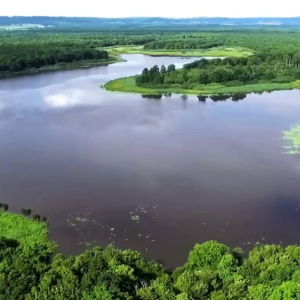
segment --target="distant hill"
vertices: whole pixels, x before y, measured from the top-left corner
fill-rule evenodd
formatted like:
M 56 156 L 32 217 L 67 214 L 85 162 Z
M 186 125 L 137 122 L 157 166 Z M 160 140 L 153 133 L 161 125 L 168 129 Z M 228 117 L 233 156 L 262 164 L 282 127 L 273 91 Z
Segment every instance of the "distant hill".
M 112 18 L 98 18 L 76 17 L 22 17 L 18 16 L 10 17 L 0 16 L 0 25 L 2 29 L 19 29 L 40 28 L 41 30 L 52 27 L 59 28 L 88 28 L 111 29 L 179 29 L 186 28 L 195 29 L 203 27 L 257 27 L 285 27 L 289 28 L 294 27 L 300 27 L 300 17 L 286 18 L 208 18 L 204 17 L 198 18 L 184 18 L 180 19 L 166 18 L 146 18 L 142 17 L 138 18 L 120 18 L 116 19 Z

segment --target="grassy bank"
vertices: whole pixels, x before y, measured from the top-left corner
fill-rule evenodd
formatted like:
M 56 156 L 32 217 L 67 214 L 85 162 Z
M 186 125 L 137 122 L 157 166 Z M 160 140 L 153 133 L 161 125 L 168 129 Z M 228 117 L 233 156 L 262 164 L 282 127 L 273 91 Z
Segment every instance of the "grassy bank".
M 130 77 L 120 78 L 109 82 L 105 84 L 105 88 L 110 91 L 127 92 L 137 93 L 144 94 L 151 94 L 170 93 L 202 95 L 222 94 L 235 93 L 244 93 L 259 92 L 281 90 L 288 90 L 296 88 L 300 88 L 300 81 L 296 81 L 289 83 L 266 83 L 245 85 L 241 86 L 227 87 L 220 84 L 216 84 L 202 85 L 198 88 L 194 90 L 185 89 L 173 87 L 169 88 L 146 88 L 137 86 L 135 82 L 135 76 Z
M 143 46 L 117 46 L 113 47 L 108 47 L 104 49 L 112 55 L 131 54 L 142 54 L 156 56 L 173 56 L 196 57 L 240 57 L 249 56 L 255 53 L 251 50 L 246 48 L 238 47 L 218 47 L 207 49 L 182 50 L 147 50 L 143 49 Z
M 115 56 L 113 56 L 108 59 L 104 60 L 88 60 L 78 61 L 70 63 L 59 63 L 54 65 L 50 65 L 39 68 L 34 68 L 26 70 L 19 72 L 9 72 L 4 74 L 0 74 L 0 78 L 5 78 L 21 76 L 26 75 L 30 75 L 48 72 L 50 72 L 62 70 L 67 70 L 84 68 L 88 68 L 108 65 L 113 63 L 125 61 L 125 60 L 119 57 Z
M 4 237 L 7 239 L 12 239 L 16 240 L 21 244 L 25 246 L 36 244 L 41 244 L 48 243 L 48 225 L 46 222 L 34 221 L 21 215 L 4 212 L 0 210 L 0 237 Z

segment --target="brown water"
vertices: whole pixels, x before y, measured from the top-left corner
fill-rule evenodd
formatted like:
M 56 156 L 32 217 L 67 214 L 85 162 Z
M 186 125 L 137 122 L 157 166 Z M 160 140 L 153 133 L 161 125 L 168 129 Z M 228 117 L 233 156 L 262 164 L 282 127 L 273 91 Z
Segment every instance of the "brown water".
M 0 85 L 0 189 L 1 201 L 9 204 L 12 211 L 18 212 L 24 207 L 46 216 L 50 222 L 50 237 L 59 243 L 61 251 L 65 253 L 81 253 L 84 249 L 97 245 L 104 246 L 112 242 L 120 249 L 129 248 L 139 250 L 148 258 L 164 260 L 167 267 L 174 267 L 185 262 L 189 251 L 195 243 L 215 239 L 232 247 L 239 246 L 246 250 L 251 248 L 255 242 L 291 244 L 300 243 L 300 212 L 299 157 L 283 155 L 281 132 L 300 120 L 300 92 L 296 90 L 259 95 L 252 94 L 242 101 L 199 102 L 195 96 L 191 96 L 185 101 L 177 95 L 159 100 L 143 99 L 140 95 L 108 92 L 98 86 L 115 78 L 139 73 L 144 67 L 174 63 L 178 66 L 193 60 L 165 57 L 152 57 L 140 55 L 123 55 L 129 62 L 88 69 L 65 71 L 1 80 Z M 131 220 L 132 215 L 138 216 L 139 220 Z

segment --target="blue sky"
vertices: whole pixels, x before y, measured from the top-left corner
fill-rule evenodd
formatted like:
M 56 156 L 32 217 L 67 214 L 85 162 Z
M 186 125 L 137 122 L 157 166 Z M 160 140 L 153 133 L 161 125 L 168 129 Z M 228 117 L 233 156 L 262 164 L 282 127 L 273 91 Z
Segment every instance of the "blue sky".
M 174 17 L 178 18 L 187 17 L 217 17 L 215 16 L 227 17 L 288 17 L 300 15 L 300 0 L 287 0 L 283 1 L 279 0 L 253 0 L 249 1 L 233 0 L 211 0 L 207 1 L 191 0 L 179 1 L 181 0 L 153 0 L 149 1 L 135 0 L 115 0 L 111 1 L 87 0 L 82 1 L 58 0 L 47 1 L 27 0 L 12 0 L 8 1 L 4 1 L 1 6 L 0 15 L 4 16 L 6 15 L 11 16 L 15 15 L 24 16 L 79 16 L 102 17 L 128 17 L 145 16 Z

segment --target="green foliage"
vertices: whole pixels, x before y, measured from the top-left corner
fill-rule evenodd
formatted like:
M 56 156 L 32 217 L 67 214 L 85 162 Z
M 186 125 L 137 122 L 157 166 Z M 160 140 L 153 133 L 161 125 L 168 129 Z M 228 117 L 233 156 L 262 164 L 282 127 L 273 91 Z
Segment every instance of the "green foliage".
M 229 253 L 229 248 L 215 241 L 209 241 L 202 244 L 196 244 L 193 250 L 190 252 L 188 260 L 187 267 L 194 270 L 200 270 L 205 267 L 208 266 L 217 266 L 225 254 Z
M 300 246 L 289 246 L 285 248 L 277 245 L 257 245 L 244 259 L 241 248 L 235 248 L 231 253 L 229 248 L 215 241 L 210 241 L 196 245 L 189 255 L 187 263 L 170 273 L 155 261 L 146 261 L 139 252 L 130 250 L 118 251 L 111 244 L 105 248 L 96 247 L 76 256 L 66 256 L 59 254 L 54 255 L 57 246 L 47 239 L 47 224 L 23 217 L 5 212 L 0 212 L 0 299 L 43 300 L 55 300 L 74 299 L 94 300 L 98 299 L 111 300 L 198 300 L 206 299 L 215 300 L 278 300 L 300 300 Z
M 82 61 L 107 61 L 109 57 L 107 51 L 101 48 L 121 43 L 128 43 L 130 39 L 123 35 L 118 36 L 98 34 L 86 34 L 88 35 L 65 33 L 64 32 L 39 34 L 38 32 L 23 33 L 6 35 L 4 38 L 0 39 L 0 75 L 3 76 L 13 74 L 17 72 L 21 72 L 59 65 L 69 64 Z M 132 42 L 136 41 L 136 43 L 149 41 L 148 37 L 141 40 L 131 38 Z
M 144 283 L 144 287 L 140 288 L 137 293 L 137 295 L 141 298 L 139 299 L 148 300 L 172 300 L 176 297 L 174 292 L 173 290 L 171 278 L 166 274 L 160 276 L 155 280 L 148 286 Z
M 94 288 L 91 292 L 87 292 L 85 291 L 84 290 L 82 299 L 85 300 L 99 300 L 97 299 L 106 300 L 114 300 L 113 296 L 112 295 L 107 289 L 105 285 L 98 285 L 94 287 Z
M 268 299 L 271 300 L 275 300 L 279 299 L 284 300 L 299 300 L 300 298 L 300 284 L 289 281 L 285 282 L 281 285 L 275 288 L 271 295 Z
M 167 68 L 167 73 L 163 67 L 163 72 L 157 72 L 157 67 L 153 73 L 151 68 L 148 73 L 143 73 L 136 78 L 136 86 L 155 89 L 160 88 L 181 88 L 187 90 L 201 90 L 201 85 L 205 85 L 218 84 L 229 87 L 237 87 L 245 85 L 250 85 L 270 83 L 290 83 L 300 79 L 300 58 L 298 33 L 290 32 L 289 33 L 277 32 L 267 33 L 262 31 L 244 32 L 228 32 L 221 35 L 216 32 L 164 35 L 149 43 L 144 46 L 145 49 L 195 49 L 205 47 L 207 41 L 214 43 L 215 40 L 227 47 L 246 47 L 254 50 L 252 56 L 236 58 L 232 57 L 227 57 L 223 60 L 219 58 L 208 60 L 204 58 L 185 65 L 183 69 L 177 70 Z
M 231 277 L 236 271 L 237 267 L 237 261 L 232 254 L 225 254 L 222 258 L 220 262 L 217 267 L 219 275 L 222 279 L 226 279 Z
M 173 39 L 167 40 L 169 39 L 162 39 L 151 42 L 148 43 L 144 45 L 144 49 L 206 49 L 220 46 L 224 45 L 224 41 L 211 38 L 208 38 L 202 35 L 194 36 L 189 37 L 189 36 L 184 35 L 180 36 L 181 35 L 175 35 Z
M 20 215 L 3 212 L 0 211 L 0 236 L 5 236 L 6 238 L 13 239 L 18 241 L 22 244 L 27 247 L 31 246 L 31 244 L 34 248 L 36 244 L 45 244 L 50 243 L 48 240 L 48 227 L 46 223 L 34 222 Z M 55 244 L 51 243 L 53 246 L 55 249 Z

